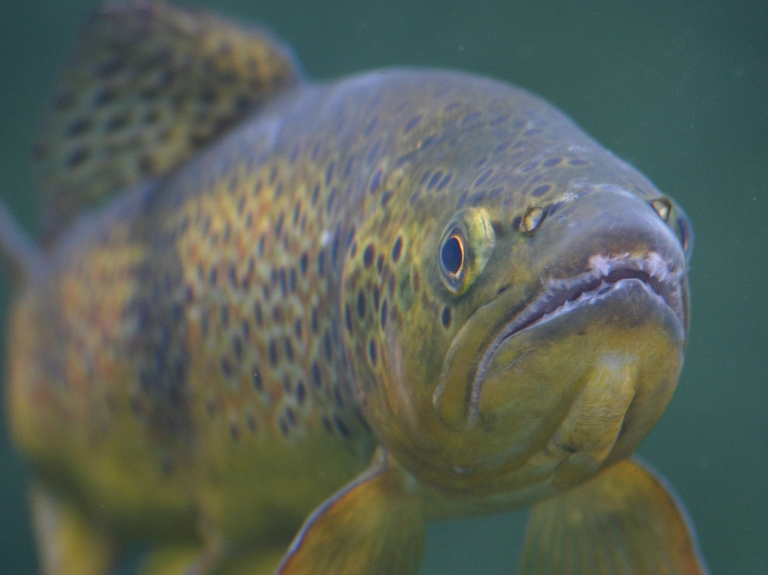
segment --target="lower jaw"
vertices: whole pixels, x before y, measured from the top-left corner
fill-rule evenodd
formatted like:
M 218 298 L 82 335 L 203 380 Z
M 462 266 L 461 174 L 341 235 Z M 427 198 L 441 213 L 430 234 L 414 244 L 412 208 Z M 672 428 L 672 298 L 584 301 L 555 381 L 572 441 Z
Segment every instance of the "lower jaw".
M 628 456 L 651 429 L 664 411 L 676 385 L 682 365 L 685 330 L 674 311 L 639 282 L 629 282 L 599 300 L 577 307 L 534 325 L 500 342 L 487 362 L 485 372 L 475 382 L 469 408 L 470 427 L 488 428 L 509 438 L 505 452 L 496 454 L 498 467 L 494 475 L 521 472 L 523 483 L 535 480 L 570 483 L 596 472 L 604 463 Z

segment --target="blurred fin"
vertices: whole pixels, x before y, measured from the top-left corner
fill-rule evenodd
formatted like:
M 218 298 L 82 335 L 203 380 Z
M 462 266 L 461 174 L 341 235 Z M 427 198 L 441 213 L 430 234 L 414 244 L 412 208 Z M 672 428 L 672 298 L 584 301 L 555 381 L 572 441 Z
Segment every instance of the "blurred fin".
M 110 572 L 116 557 L 116 547 L 112 539 L 101 529 L 88 523 L 74 504 L 59 499 L 40 483 L 31 489 L 31 498 L 32 516 L 38 548 L 41 559 L 41 572 L 51 575 L 103 575 Z
M 626 460 L 611 466 L 583 485 L 535 505 L 530 514 L 519 571 L 520 575 L 706 575 L 708 571 L 698 551 L 694 530 L 682 505 L 660 477 L 652 473 L 636 460 Z
M 389 465 L 385 454 L 380 450 L 369 468 L 355 480 L 320 506 L 307 520 L 292 544 L 276 575 L 313 575 L 329 573 L 336 575 L 415 575 L 418 571 L 423 551 L 425 524 L 422 506 L 415 496 L 408 493 L 408 476 L 402 469 Z
M 40 183 L 43 241 L 47 244 L 65 228 L 83 207 L 99 204 L 109 195 L 144 178 L 166 174 L 280 92 L 297 83 L 300 76 L 289 49 L 261 28 L 241 26 L 204 11 L 147 0 L 109 2 L 96 9 L 82 29 L 75 57 L 63 73 L 33 153 Z
M 0 258 L 3 264 L 10 272 L 16 285 L 22 285 L 41 272 L 43 268 L 44 257 L 41 251 L 18 224 L 4 205 L 0 204 Z

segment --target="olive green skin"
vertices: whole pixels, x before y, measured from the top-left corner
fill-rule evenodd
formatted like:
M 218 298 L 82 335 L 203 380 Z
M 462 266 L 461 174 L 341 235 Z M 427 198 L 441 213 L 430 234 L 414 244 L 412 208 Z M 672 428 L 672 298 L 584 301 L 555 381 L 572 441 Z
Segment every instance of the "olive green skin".
M 660 254 L 679 275 L 685 294 L 684 215 L 673 204 L 666 224 L 648 202 L 662 196 L 646 178 L 591 140 L 563 114 L 536 97 L 503 83 L 457 73 L 394 70 L 377 72 L 322 86 L 300 85 L 177 172 L 129 192 L 103 211 L 80 222 L 49 254 L 49 267 L 16 301 L 11 319 L 9 401 L 14 436 L 46 480 L 116 532 L 196 537 L 200 525 L 234 544 L 268 540 L 286 543 L 310 511 L 364 469 L 378 444 L 414 478 L 432 517 L 452 517 L 524 505 L 581 482 L 607 464 L 630 454 L 664 411 L 682 366 L 687 308 L 681 318 L 640 293 L 631 292 L 529 331 L 527 347 L 549 350 L 545 356 L 533 354 L 518 376 L 526 405 L 518 410 L 502 375 L 476 397 L 471 395 L 478 362 L 506 324 L 541 293 L 548 280 L 583 274 L 594 254 Z M 590 435 L 578 446 L 549 445 L 606 358 L 624 357 L 632 393 L 603 440 Z M 456 292 L 448 288 L 439 261 L 444 234 L 456 223 L 488 235 L 467 244 L 467 279 Z M 526 230 L 526 214 L 535 206 L 549 212 L 534 230 Z

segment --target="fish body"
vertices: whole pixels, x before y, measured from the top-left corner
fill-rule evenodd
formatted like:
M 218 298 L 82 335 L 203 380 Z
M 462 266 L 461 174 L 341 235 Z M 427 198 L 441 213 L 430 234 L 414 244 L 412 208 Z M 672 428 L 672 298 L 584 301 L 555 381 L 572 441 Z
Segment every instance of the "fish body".
M 703 573 L 691 529 L 663 484 L 628 457 L 665 410 L 680 373 L 688 327 L 687 260 L 692 239 L 690 225 L 679 207 L 631 167 L 591 140 L 568 117 L 534 95 L 500 82 L 461 73 L 424 70 L 384 70 L 318 85 L 292 73 L 289 54 L 257 32 L 242 32 L 269 47 L 256 77 L 253 100 L 227 99 L 237 78 L 256 66 L 233 67 L 192 103 L 160 108 L 156 139 L 128 137 L 153 130 L 151 102 L 167 93 L 186 94 L 176 79 L 152 78 L 157 93 L 134 92 L 131 57 L 93 50 L 106 35 L 153 47 L 172 31 L 182 36 L 225 26 L 210 16 L 151 2 L 108 5 L 94 16 L 79 72 L 65 81 L 71 104 L 55 111 L 38 154 L 49 204 L 42 252 L 15 257 L 22 285 L 10 315 L 8 395 L 13 438 L 38 471 L 32 506 L 47 573 L 107 573 L 128 541 L 144 540 L 156 551 L 141 568 L 147 573 L 258 573 L 416 573 L 426 521 L 537 505 L 542 517 L 585 511 L 639 532 L 655 521 L 668 530 L 661 540 L 635 538 L 580 550 L 605 563 L 627 561 L 689 573 Z M 565 544 L 536 518 L 532 521 L 522 572 L 567 572 L 548 550 Z M 635 516 L 598 511 L 614 496 L 647 514 L 640 529 Z M 219 58 L 239 53 L 238 39 L 210 48 Z M 153 65 L 172 66 L 177 41 Z M 72 213 L 85 204 L 100 206 L 76 218 Z M 188 136 L 183 147 L 174 139 L 180 125 Z M 591 532 L 585 524 L 572 537 Z

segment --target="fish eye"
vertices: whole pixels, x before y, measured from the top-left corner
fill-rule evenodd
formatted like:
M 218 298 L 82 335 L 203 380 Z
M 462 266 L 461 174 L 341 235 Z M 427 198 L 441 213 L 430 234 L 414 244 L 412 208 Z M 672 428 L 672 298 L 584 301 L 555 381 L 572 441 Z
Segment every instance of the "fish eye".
M 686 261 L 689 261 L 693 251 L 694 243 L 694 235 L 693 228 L 687 216 L 678 207 L 679 213 L 677 220 L 677 234 L 682 246 L 685 256 Z
M 650 205 L 656 212 L 659 217 L 670 226 L 677 236 L 683 250 L 686 261 L 689 261 L 693 250 L 694 236 L 692 226 L 687 216 L 679 206 L 667 197 L 661 197 L 650 201 Z
M 449 276 L 458 277 L 462 269 L 464 262 L 464 246 L 463 241 L 457 230 L 444 240 L 441 250 L 441 262 L 445 271 Z
M 454 295 L 461 295 L 474 283 L 486 265 L 495 244 L 495 233 L 485 209 L 467 208 L 458 213 L 446 227 L 442 235 L 438 254 L 440 277 L 445 287 Z

